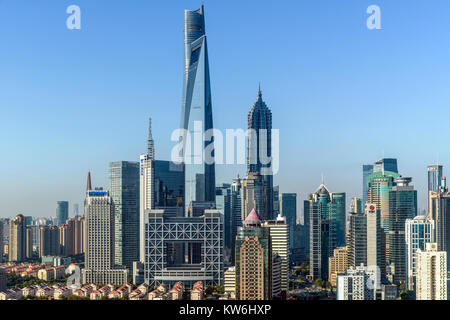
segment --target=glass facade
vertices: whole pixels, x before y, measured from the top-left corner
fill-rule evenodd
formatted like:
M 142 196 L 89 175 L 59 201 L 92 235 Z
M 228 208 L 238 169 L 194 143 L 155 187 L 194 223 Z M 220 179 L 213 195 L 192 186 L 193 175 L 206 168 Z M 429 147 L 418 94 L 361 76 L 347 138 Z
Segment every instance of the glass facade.
M 281 212 L 280 212 L 282 216 L 286 217 L 286 222 L 289 226 L 290 246 L 291 251 L 294 247 L 294 230 L 296 225 L 297 215 L 297 193 L 282 193 L 280 199 L 280 208 Z
M 110 163 L 110 170 L 109 174 L 110 184 L 110 194 L 114 203 L 114 254 L 115 264 L 125 266 L 132 271 L 132 264 L 139 259 L 139 241 L 138 237 L 139 233 L 139 185 L 139 162 L 118 161 Z
M 156 160 L 154 161 L 155 187 L 155 207 L 175 207 L 177 206 L 182 207 L 184 204 L 184 174 L 183 165 L 177 165 L 169 161 Z
M 192 151 L 195 137 L 199 135 L 203 138 L 206 131 L 213 128 L 212 107 L 207 42 L 205 31 L 204 9 L 202 5 L 200 9 L 192 11 L 185 10 L 185 62 L 182 111 L 181 128 L 185 129 L 189 133 L 190 137 L 189 143 L 186 142 L 187 137 L 184 137 L 183 156 L 185 167 L 185 214 L 191 201 L 215 201 L 215 164 L 205 162 L 205 148 L 214 140 L 213 136 L 209 141 L 205 141 L 203 146 Z M 212 151 L 210 156 L 214 157 L 214 151 Z
M 231 234 L 232 225 L 231 212 L 231 184 L 222 184 L 216 188 L 216 209 L 221 211 L 224 216 L 224 233 L 225 247 L 230 250 L 232 249 Z
M 68 212 L 69 203 L 66 201 L 58 201 L 57 204 L 56 212 L 57 224 L 58 226 L 66 223 L 67 220 L 69 215 Z

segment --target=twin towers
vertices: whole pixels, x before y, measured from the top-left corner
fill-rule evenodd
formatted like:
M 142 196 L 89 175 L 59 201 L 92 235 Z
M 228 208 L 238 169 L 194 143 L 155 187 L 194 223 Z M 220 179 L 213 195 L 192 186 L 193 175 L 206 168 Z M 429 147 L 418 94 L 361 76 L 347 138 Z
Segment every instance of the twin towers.
M 201 122 L 202 134 L 213 129 L 212 102 L 211 95 L 209 63 L 207 45 L 207 38 L 205 32 L 205 20 L 204 9 L 202 5 L 197 11 L 185 11 L 184 41 L 185 47 L 183 95 L 182 105 L 181 128 L 193 136 L 199 128 L 198 124 Z M 213 142 L 214 137 L 209 141 L 205 141 L 201 151 L 187 154 L 183 154 L 185 165 L 185 208 L 187 213 L 187 208 L 192 201 L 215 201 L 215 164 L 202 161 L 195 161 L 194 157 L 204 157 L 206 146 Z M 271 158 L 271 144 L 272 114 L 262 99 L 261 90 L 259 90 L 257 99 L 248 116 L 248 129 L 253 129 L 256 134 L 249 139 L 248 154 L 259 155 L 263 151 L 266 156 Z M 273 207 L 273 184 L 272 175 L 262 175 L 267 189 L 266 205 L 269 209 Z M 247 172 L 259 174 L 264 166 L 270 167 L 270 164 L 262 164 L 259 158 L 251 161 L 249 155 Z M 259 132 L 265 129 L 267 133 L 261 137 Z M 267 150 L 259 150 L 261 145 Z

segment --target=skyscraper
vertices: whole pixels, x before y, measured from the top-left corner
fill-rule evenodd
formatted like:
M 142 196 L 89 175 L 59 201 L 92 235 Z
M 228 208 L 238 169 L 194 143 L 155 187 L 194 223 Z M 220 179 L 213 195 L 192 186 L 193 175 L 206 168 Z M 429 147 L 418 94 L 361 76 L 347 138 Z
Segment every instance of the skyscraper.
M 140 262 L 144 263 L 145 249 L 144 235 L 145 221 L 145 211 L 150 210 L 155 208 L 155 151 L 153 147 L 153 141 L 151 138 L 151 127 L 149 127 L 149 134 L 147 154 L 140 155 L 139 186 L 139 191 L 140 195 L 139 198 L 139 256 Z M 152 123 L 149 119 L 149 125 Z
M 428 175 L 428 205 L 430 201 L 430 192 L 438 192 L 442 177 L 443 177 L 443 166 L 439 165 L 432 165 L 427 167 Z
M 208 142 L 206 137 L 203 139 L 205 132 L 213 128 L 212 105 L 210 82 L 209 65 L 207 45 L 207 38 L 205 34 L 205 28 L 204 7 L 201 5 L 200 9 L 193 11 L 185 10 L 185 17 L 184 41 L 185 47 L 185 60 L 181 128 L 187 131 L 190 136 L 184 136 L 182 154 L 185 166 L 185 215 L 189 205 L 192 201 L 215 201 L 215 162 L 209 163 L 205 159 L 206 147 L 215 140 L 213 136 Z M 188 146 L 192 148 L 195 143 L 187 143 L 187 139 L 194 139 L 195 134 L 202 137 L 203 145 L 199 148 L 193 148 L 196 150 L 185 150 Z M 210 156 L 214 157 L 213 150 Z
M 139 162 L 118 161 L 110 163 L 109 179 L 110 183 L 110 194 L 114 202 L 115 218 L 114 242 L 115 258 L 115 264 L 126 266 L 130 271 L 132 268 L 132 263 L 139 260 L 139 184 Z
M 373 267 L 377 266 L 380 270 L 380 275 L 383 279 L 386 274 L 386 259 L 384 239 L 384 234 L 380 226 L 380 219 L 379 210 L 377 210 L 377 205 L 373 203 L 367 203 L 365 206 L 365 213 L 367 221 L 366 223 L 367 225 L 366 237 L 367 241 L 366 248 L 367 246 L 367 267 Z
M 184 211 L 184 170 L 182 164 L 178 165 L 170 161 L 160 160 L 154 160 L 154 207 L 183 207 Z
M 39 257 L 48 256 L 55 256 L 59 255 L 59 243 L 58 226 L 41 226 L 39 232 L 40 236 L 39 237 Z
M 349 229 L 347 242 L 348 254 L 348 262 L 349 266 L 357 267 L 362 264 L 367 266 L 367 216 L 362 212 L 350 212 L 350 218 Z
M 236 262 L 235 266 L 236 270 L 236 298 L 239 300 L 270 300 L 272 297 L 272 247 L 270 233 L 270 229 L 262 227 L 262 222 L 261 218 L 255 210 L 252 210 L 243 223 L 243 227 L 239 228 L 236 240 Z
M 290 249 L 292 249 L 294 245 L 294 230 L 296 225 L 297 217 L 297 193 L 282 193 L 280 197 L 280 212 L 283 217 L 285 217 L 286 221 L 289 228 L 290 244 Z
M 228 250 L 232 250 L 231 244 L 232 246 L 231 237 L 232 222 L 231 215 L 231 184 L 222 184 L 216 187 L 216 197 L 215 201 L 216 205 L 216 209 L 221 211 L 224 216 L 224 232 L 225 246 Z
M 241 195 L 241 191 L 242 187 L 241 180 L 238 174 L 238 177 L 234 179 L 231 185 L 231 218 L 232 222 L 231 233 L 230 238 L 231 236 L 232 261 L 230 262 L 234 263 L 235 259 L 235 244 L 236 236 L 238 228 L 242 226 L 242 210 Z
M 393 281 L 395 284 L 406 283 L 407 277 L 406 262 L 405 229 L 405 224 L 407 219 L 413 219 L 417 214 L 417 191 L 410 185 L 409 185 L 412 180 L 411 178 L 395 178 L 395 186 L 393 186 L 389 192 L 389 211 L 388 228 L 386 240 L 388 245 L 389 251 L 388 260 L 390 265 L 393 266 Z
M 68 212 L 69 205 L 68 201 L 58 201 L 57 204 L 56 212 L 57 224 L 58 226 L 66 223 L 67 220 L 69 215 Z
M 14 219 L 10 220 L 9 227 L 9 245 L 8 249 L 9 261 L 14 262 L 19 262 L 23 261 L 26 257 L 26 230 L 25 219 L 23 215 L 19 213 Z
M 290 244 L 289 227 L 286 223 L 286 218 L 280 213 L 275 220 L 269 220 L 264 222 L 263 227 L 269 228 L 270 232 L 271 241 L 272 249 L 273 254 L 277 254 L 281 260 L 281 290 L 287 292 L 289 288 L 289 252 Z
M 426 250 L 419 250 L 417 254 L 416 288 L 416 300 L 447 300 L 447 253 L 439 250 L 436 243 L 426 243 Z
M 273 219 L 273 191 L 273 177 L 271 169 L 271 152 L 272 114 L 270 110 L 262 99 L 262 94 L 260 88 L 259 88 L 256 102 L 254 104 L 248 115 L 248 127 L 249 131 L 248 142 L 248 166 L 247 171 L 253 173 L 257 173 L 261 175 L 263 179 L 265 188 L 264 189 L 265 212 L 259 211 L 264 219 Z
M 397 159 L 391 158 L 384 158 L 380 160 L 379 160 L 374 163 L 373 172 L 381 172 L 388 171 L 398 173 Z
M 405 225 L 406 251 L 407 256 L 406 260 L 407 264 L 406 266 L 407 272 L 407 287 L 410 291 L 415 289 L 415 279 L 417 268 L 417 250 L 426 250 L 426 243 L 435 243 L 434 236 L 435 230 L 434 225 L 434 221 L 429 219 L 424 215 L 422 216 L 417 216 L 412 219 L 407 219 Z
M 85 268 L 82 271 L 82 283 L 100 283 L 123 284 L 128 282 L 128 269 L 115 268 L 114 249 L 114 203 L 109 193 L 100 189 L 86 191 L 85 209 L 86 237 Z
M 363 196 L 362 194 L 363 203 L 364 205 L 367 201 L 367 194 L 368 188 L 367 177 L 373 173 L 373 165 L 363 165 Z

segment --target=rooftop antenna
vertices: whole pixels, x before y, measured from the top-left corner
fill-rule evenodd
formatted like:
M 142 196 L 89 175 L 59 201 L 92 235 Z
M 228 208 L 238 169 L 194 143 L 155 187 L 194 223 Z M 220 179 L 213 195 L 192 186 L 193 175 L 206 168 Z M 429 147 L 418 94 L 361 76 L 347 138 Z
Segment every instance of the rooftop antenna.
M 321 175 L 322 185 L 324 185 L 324 174 L 322 173 Z

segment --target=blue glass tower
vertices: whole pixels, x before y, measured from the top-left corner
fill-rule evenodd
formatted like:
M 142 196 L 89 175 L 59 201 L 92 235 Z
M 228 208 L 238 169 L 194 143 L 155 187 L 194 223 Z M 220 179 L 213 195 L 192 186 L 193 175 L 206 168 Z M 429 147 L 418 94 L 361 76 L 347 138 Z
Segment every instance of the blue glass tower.
M 204 141 L 203 137 L 206 131 L 213 128 L 212 107 L 207 42 L 205 31 L 204 8 L 202 5 L 200 9 L 193 11 L 185 10 L 185 63 L 183 93 L 181 128 L 185 129 L 190 135 L 190 144 L 191 150 L 184 150 L 188 145 L 184 139 L 183 155 L 185 166 L 185 210 L 186 214 L 191 201 L 215 201 L 215 164 L 205 162 L 205 149 L 209 144 L 213 143 L 213 137 L 208 141 Z M 202 148 L 195 148 L 194 152 L 191 152 L 194 147 L 194 142 L 195 136 L 201 134 L 202 138 Z M 214 151 L 212 151 L 210 156 L 214 157 Z
M 58 226 L 66 223 L 66 222 L 68 218 L 68 208 L 69 204 L 68 201 L 58 201 L 57 204 L 56 214 L 57 224 Z

